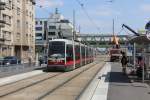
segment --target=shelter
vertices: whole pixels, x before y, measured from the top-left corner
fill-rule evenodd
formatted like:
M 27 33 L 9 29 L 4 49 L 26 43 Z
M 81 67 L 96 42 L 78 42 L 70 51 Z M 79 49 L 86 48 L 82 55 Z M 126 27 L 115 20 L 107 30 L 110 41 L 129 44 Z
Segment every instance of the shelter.
M 130 39 L 129 42 L 134 45 L 133 56 L 134 68 L 136 65 L 136 57 L 140 55 L 142 55 L 142 56 L 144 59 L 147 69 L 145 73 L 146 73 L 150 74 L 150 41 L 147 37 L 146 35 L 139 35 L 141 36 L 136 36 Z M 144 78 L 145 78 L 143 73 L 143 81 L 144 83 Z

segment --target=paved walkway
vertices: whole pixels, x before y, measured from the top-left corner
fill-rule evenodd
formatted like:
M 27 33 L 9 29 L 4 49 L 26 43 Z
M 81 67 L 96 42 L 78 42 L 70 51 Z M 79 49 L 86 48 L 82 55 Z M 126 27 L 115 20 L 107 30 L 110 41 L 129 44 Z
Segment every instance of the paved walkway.
M 150 100 L 150 86 L 149 86 L 146 84 L 139 82 L 135 82 L 131 83 L 127 75 L 124 75 L 121 71 L 121 64 L 117 63 L 109 63 L 108 61 L 104 67 L 98 74 L 93 81 L 86 90 L 84 94 L 81 96 L 81 100 Z
M 135 82 L 131 83 L 127 76 L 128 75 L 123 75 L 121 71 L 121 67 L 120 64 L 116 63 L 112 63 L 111 66 L 112 68 L 110 73 L 109 86 L 108 96 L 108 100 L 150 100 L 150 96 L 149 91 L 150 93 L 150 87 L 146 84 L 139 82 Z

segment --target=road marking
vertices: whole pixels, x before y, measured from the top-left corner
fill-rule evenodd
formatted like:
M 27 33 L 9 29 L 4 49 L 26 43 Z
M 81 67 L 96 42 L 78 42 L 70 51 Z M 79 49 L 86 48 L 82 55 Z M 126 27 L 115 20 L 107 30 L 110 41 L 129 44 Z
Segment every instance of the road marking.
M 33 71 L 21 74 L 19 74 L 7 77 L 3 78 L 0 78 L 0 86 L 14 82 L 24 79 L 30 77 L 44 73 L 42 70 L 36 70 L 38 71 Z
M 109 76 L 109 72 L 111 71 L 111 65 L 110 63 L 106 63 L 102 69 L 96 76 L 92 82 L 90 84 L 83 94 L 81 96 L 79 100 L 107 100 L 108 88 L 109 84 L 108 80 Z

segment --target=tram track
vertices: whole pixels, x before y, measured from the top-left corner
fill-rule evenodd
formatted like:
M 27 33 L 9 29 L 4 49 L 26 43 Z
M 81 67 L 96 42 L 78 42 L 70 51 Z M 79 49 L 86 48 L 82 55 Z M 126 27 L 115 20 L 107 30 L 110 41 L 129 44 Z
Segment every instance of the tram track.
M 37 98 L 36 100 L 57 100 L 59 99 L 64 100 L 68 99 L 66 97 L 69 95 L 72 96 L 73 100 L 75 100 L 79 98 L 81 93 L 84 91 L 89 84 L 90 82 L 97 73 L 102 67 L 98 67 L 99 65 L 99 64 L 95 64 L 93 67 L 89 68 L 83 72 L 82 72 L 66 81 L 67 82 L 62 83 L 61 85 L 57 87 L 52 90 L 51 90 L 45 94 Z M 63 93 L 63 91 L 66 92 L 68 88 L 71 88 L 72 89 L 68 95 L 68 92 L 67 93 Z M 102 65 L 104 65 L 104 63 L 100 64 Z M 94 70 L 92 73 L 91 70 Z M 72 94 L 71 91 L 74 91 Z M 69 100 L 71 100 L 70 98 Z M 75 89 L 76 88 L 78 89 Z
M 0 92 L 1 90 L 0 94 L 0 98 L 8 95 L 19 91 L 28 87 L 30 87 L 44 81 L 54 77 L 63 73 L 46 73 L 44 74 L 43 74 L 39 76 L 40 75 L 32 77 L 18 81 L 18 82 L 11 83 L 6 85 L 2 87 L 0 87 Z
M 96 62 L 86 65 L 87 67 L 84 66 L 73 71 L 64 73 L 60 73 L 57 75 L 52 76 L 48 78 L 46 78 L 42 80 L 37 81 L 32 79 L 32 78 L 28 80 L 32 81 L 34 82 L 29 83 L 24 80 L 23 80 L 24 82 L 20 81 L 15 83 L 12 84 L 16 84 L 17 83 L 19 87 L 19 84 L 22 84 L 18 82 L 21 82 L 25 84 L 25 85 L 20 87 L 16 89 L 16 87 L 15 85 L 13 89 L 9 89 L 10 86 L 10 88 L 14 85 L 7 85 L 3 87 L 0 87 L 0 91 L 3 91 L 1 92 L 0 93 L 0 98 L 3 100 L 9 100 L 7 99 L 15 100 L 19 98 L 20 99 L 29 99 L 27 100 L 35 99 L 33 100 L 37 99 L 39 100 L 44 98 L 48 96 L 50 94 L 51 94 L 58 89 L 62 87 L 69 82 L 79 76 L 83 73 L 97 65 L 100 62 Z M 6 89 L 8 90 L 4 92 L 3 90 L 4 90 Z M 27 83 L 24 83 L 25 81 Z

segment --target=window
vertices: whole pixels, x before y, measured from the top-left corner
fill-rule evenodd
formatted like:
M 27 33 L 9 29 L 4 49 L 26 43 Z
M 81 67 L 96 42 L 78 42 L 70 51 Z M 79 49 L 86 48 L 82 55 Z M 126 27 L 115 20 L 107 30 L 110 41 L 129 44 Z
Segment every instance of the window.
M 6 40 L 11 41 L 11 32 L 7 31 L 3 31 L 3 35 Z
M 20 20 L 17 20 L 17 28 L 20 28 Z
M 20 9 L 21 8 L 17 7 L 17 15 L 20 15 Z
M 65 42 L 62 42 L 57 41 L 53 42 L 50 42 L 49 45 L 49 51 L 48 56 L 54 58 L 52 57 L 63 58 L 65 57 Z
M 20 33 L 17 33 L 16 39 L 17 39 L 18 42 L 20 39 L 20 35 L 21 37 Z
M 28 16 L 28 10 L 26 10 L 26 16 Z
M 30 11 L 30 17 L 32 17 L 32 13 Z
M 69 23 L 69 20 L 60 20 L 61 23 Z
M 68 61 L 72 61 L 73 59 L 73 46 L 71 45 L 67 45 L 66 48 L 67 46 L 66 50 L 67 54 L 66 55 L 66 60 Z
M 44 21 L 44 25 L 47 26 L 47 21 Z
M 36 21 L 35 24 L 38 25 L 38 21 Z
M 7 25 L 9 24 L 10 26 L 11 22 L 11 16 L 9 16 L 5 14 L 3 14 L 3 19 Z
M 36 33 L 36 36 L 42 36 L 42 33 Z
M 5 1 L 6 3 L 6 8 L 11 9 L 11 2 L 12 4 L 11 0 L 7 0 Z
M 42 25 L 42 21 L 40 21 L 40 25 Z
M 26 0 L 26 4 L 28 4 L 29 0 Z
M 49 29 L 56 29 L 56 26 L 49 26 Z
M 55 32 L 48 32 L 48 35 L 55 35 Z
M 28 22 L 26 22 L 26 28 L 28 31 L 29 26 Z
M 42 27 L 36 27 L 36 31 L 42 31 Z

